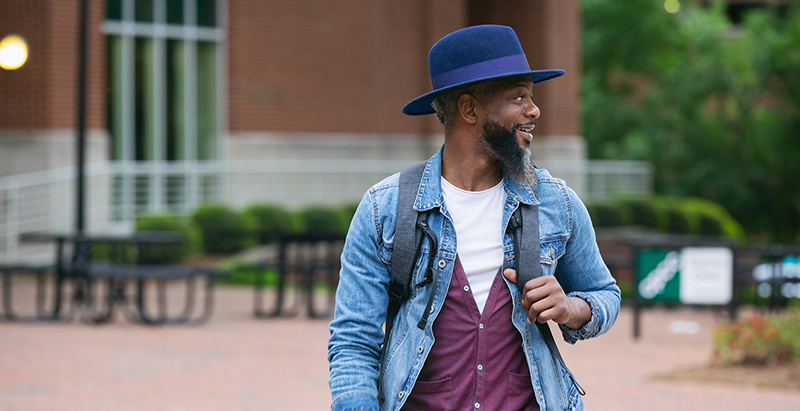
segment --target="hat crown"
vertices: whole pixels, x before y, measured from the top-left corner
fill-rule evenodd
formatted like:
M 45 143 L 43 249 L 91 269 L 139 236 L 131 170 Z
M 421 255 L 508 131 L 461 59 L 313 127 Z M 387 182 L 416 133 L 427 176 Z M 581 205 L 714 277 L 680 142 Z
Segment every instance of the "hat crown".
M 513 29 L 507 26 L 491 25 L 480 25 L 462 29 L 449 34 L 434 44 L 429 53 L 429 68 L 431 79 L 444 73 L 475 64 L 500 58 L 516 55 L 524 55 L 522 47 Z
M 528 75 L 536 83 L 564 75 L 564 70 L 531 70 L 515 32 L 510 27 L 495 25 L 482 25 L 464 28 L 449 34 L 436 43 L 430 50 L 428 57 L 432 91 L 416 98 L 403 107 L 403 113 L 410 115 L 421 115 L 434 113 L 432 102 L 436 97 L 448 92 L 480 82 L 511 76 Z

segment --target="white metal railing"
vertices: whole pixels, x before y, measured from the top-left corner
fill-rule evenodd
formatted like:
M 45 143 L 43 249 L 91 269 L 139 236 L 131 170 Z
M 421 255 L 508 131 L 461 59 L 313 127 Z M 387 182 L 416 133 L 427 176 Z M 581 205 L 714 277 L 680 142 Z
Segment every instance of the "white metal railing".
M 200 204 L 207 202 L 221 202 L 236 208 L 259 202 L 294 207 L 310 204 L 338 204 L 357 201 L 372 184 L 408 165 L 407 160 L 341 159 L 282 159 L 190 162 L 107 162 L 88 164 L 87 169 L 86 227 L 89 233 L 131 232 L 136 214 L 168 211 L 181 215 L 188 215 Z M 0 261 L 11 262 L 51 258 L 52 248 L 45 245 L 20 244 L 20 235 L 34 233 L 65 233 L 74 229 L 75 199 L 75 170 L 72 166 L 45 171 L 0 177 Z M 652 168 L 647 162 L 601 161 L 592 160 L 570 165 L 562 161 L 547 166 L 554 175 L 561 176 L 568 171 L 584 170 L 585 188 L 582 197 L 591 200 L 617 197 L 646 195 L 652 192 Z
M 652 164 L 646 161 L 591 160 L 587 162 L 586 177 L 586 187 L 587 191 L 585 195 L 586 199 L 608 199 L 620 197 L 634 197 L 652 194 L 653 187 Z

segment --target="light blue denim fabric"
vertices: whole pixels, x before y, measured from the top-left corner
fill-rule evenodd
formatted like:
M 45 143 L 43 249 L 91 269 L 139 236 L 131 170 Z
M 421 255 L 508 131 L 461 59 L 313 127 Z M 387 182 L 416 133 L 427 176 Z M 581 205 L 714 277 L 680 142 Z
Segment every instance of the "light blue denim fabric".
M 410 393 L 435 339 L 431 327 L 443 305 L 452 276 L 456 254 L 455 230 L 442 197 L 440 186 L 441 150 L 428 161 L 414 208 L 421 211 L 439 207 L 439 212 L 432 212 L 427 222 L 439 238 L 439 249 L 434 257 L 439 279 L 429 320 L 423 331 L 417 327 L 432 287 L 413 288 L 411 297 L 401 308 L 396 318 L 386 357 L 384 370 L 379 369 L 384 322 L 387 314 L 390 271 L 399 188 L 399 173 L 391 176 L 372 187 L 363 197 L 352 221 L 341 258 L 340 279 L 336 295 L 335 316 L 329 327 L 331 336 L 327 346 L 333 411 L 370 410 L 399 410 Z M 600 335 L 609 330 L 617 318 L 620 304 L 620 291 L 601 257 L 587 210 L 576 194 L 559 179 L 540 169 L 538 173 L 540 233 L 540 260 L 544 275 L 555 275 L 567 295 L 580 297 L 590 304 L 592 315 L 588 323 L 577 331 L 560 325 L 563 338 L 570 343 Z M 527 312 L 521 304 L 519 291 L 516 285 L 505 280 L 514 302 L 512 321 L 521 334 L 535 395 L 542 411 L 583 410 L 583 403 L 566 370 L 555 361 L 537 327 L 527 324 Z M 504 177 L 504 187 L 508 195 L 501 229 L 504 233 L 510 217 L 520 202 L 534 205 L 537 201 L 529 187 Z M 413 278 L 414 285 L 422 281 L 429 252 L 428 241 L 424 240 Z M 513 244 L 510 235 L 504 235 L 505 267 L 515 267 Z

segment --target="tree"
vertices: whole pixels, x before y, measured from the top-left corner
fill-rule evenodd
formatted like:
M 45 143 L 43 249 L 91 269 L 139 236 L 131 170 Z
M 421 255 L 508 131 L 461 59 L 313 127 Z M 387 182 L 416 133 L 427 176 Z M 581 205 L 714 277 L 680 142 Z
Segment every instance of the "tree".
M 775 240 L 796 242 L 800 228 L 800 96 L 800 50 L 800 7 L 794 6 L 784 11 L 774 8 L 750 13 L 740 27 L 733 27 L 720 4 L 705 6 L 693 3 L 684 4 L 683 11 L 675 15 L 665 12 L 661 0 L 582 0 L 583 46 L 582 115 L 591 158 L 647 159 L 654 164 L 656 191 L 667 195 L 704 197 L 724 205 L 751 235 L 765 233 Z

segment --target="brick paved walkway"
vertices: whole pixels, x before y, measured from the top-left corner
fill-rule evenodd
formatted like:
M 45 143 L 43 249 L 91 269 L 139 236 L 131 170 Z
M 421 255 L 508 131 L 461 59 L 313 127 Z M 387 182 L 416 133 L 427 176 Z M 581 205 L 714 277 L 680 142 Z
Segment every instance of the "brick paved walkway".
M 327 321 L 301 318 L 257 320 L 252 317 L 252 292 L 248 289 L 224 287 L 218 289 L 216 312 L 209 323 L 200 327 L 147 327 L 130 324 L 121 319 L 111 325 L 93 326 L 79 323 L 30 325 L 0 322 L 0 410 L 326 410 L 329 405 L 326 353 Z M 588 410 L 609 411 L 670 410 L 800 410 L 800 392 L 781 391 L 710 384 L 672 382 L 653 380 L 652 375 L 678 367 L 702 364 L 710 357 L 710 328 L 717 322 L 713 313 L 687 310 L 646 312 L 644 319 L 643 338 L 635 343 L 631 338 L 631 318 L 628 310 L 624 310 L 614 330 L 603 337 L 563 349 L 564 357 L 588 392 L 585 401 Z M 697 334 L 672 334 L 668 329 L 674 320 L 698 322 L 700 329 Z

